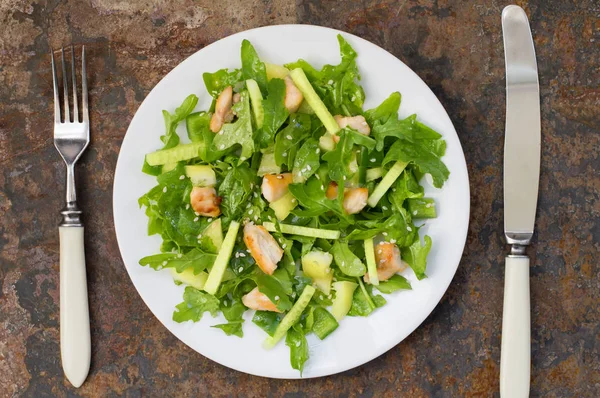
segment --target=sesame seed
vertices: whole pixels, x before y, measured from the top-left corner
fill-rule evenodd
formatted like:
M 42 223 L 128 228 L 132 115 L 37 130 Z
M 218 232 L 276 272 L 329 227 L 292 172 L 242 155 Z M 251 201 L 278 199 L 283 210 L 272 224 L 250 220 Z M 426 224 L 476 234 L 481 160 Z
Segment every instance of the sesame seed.
M 222 130 L 217 134 L 222 135 L 223 135 L 224 131 Z
M 202 237 L 202 234 L 201 233 L 196 237 L 199 239 L 203 238 Z
M 321 185 L 321 190 L 323 190 L 324 192 L 325 188 L 324 185 Z
M 390 243 L 395 244 L 396 242 L 396 240 L 395 239 L 391 239 L 390 242 Z
M 317 173 L 315 176 L 317 180 L 320 180 L 320 177 Z
M 253 195 L 255 198 L 259 198 L 257 197 L 259 196 L 257 192 L 254 192 Z
M 283 175 L 279 174 L 279 176 L 278 174 L 276 178 L 279 179 L 283 179 Z
M 418 213 L 419 212 L 415 210 L 414 212 L 413 210 L 413 215 L 417 215 Z
M 210 223 L 214 220 L 211 218 L 210 217 L 207 221 L 209 222 L 207 223 Z
M 296 347 L 300 347 L 302 343 L 302 342 L 303 341 L 299 340 L 295 343 Z
M 372 158 L 371 157 L 370 162 L 376 162 L 376 158 Z
M 278 295 L 274 297 L 274 298 L 277 302 L 280 298 Z
M 307 165 L 306 168 L 308 171 L 311 171 L 312 169 L 310 165 Z
M 356 99 L 356 97 L 354 96 L 353 97 L 352 95 L 351 100 L 353 103 Z
M 343 179 L 344 181 L 348 179 L 347 178 L 344 174 Z
M 319 154 L 320 152 L 320 148 L 317 148 L 315 152 L 317 153 L 315 154 Z
M 282 246 L 283 250 L 284 249 L 288 246 L 287 245 L 285 242 Z
M 225 147 L 225 145 L 223 144 L 222 145 L 221 143 L 220 148 L 222 151 Z
M 247 257 L 245 256 L 247 255 L 242 252 L 240 252 L 239 255 L 239 257 Z
M 167 265 L 167 261 L 163 261 L 162 265 L 165 266 Z
M 199 217 L 196 217 L 192 220 L 195 222 L 197 222 L 199 219 Z
M 185 175 L 182 175 L 178 178 L 181 180 L 183 180 L 185 177 Z
M 284 157 L 287 157 L 287 152 L 285 152 L 281 155 Z
M 382 209 L 385 211 L 389 210 L 388 209 L 388 207 L 386 206 L 382 206 Z
M 177 255 L 177 258 L 182 258 L 183 255 L 180 253 Z
M 327 84 L 330 85 L 334 84 L 333 83 L 333 80 L 330 79 Z
M 387 236 L 389 234 L 387 232 L 383 232 L 382 234 L 383 236 Z
M 382 250 L 380 249 L 378 249 L 377 252 L 378 254 L 382 254 Z
M 246 249 L 247 252 L 250 253 L 251 253 L 250 249 Z
M 185 210 L 186 209 L 187 211 L 190 207 L 190 204 L 186 204 Z
M 251 183 L 250 186 L 251 189 L 255 188 L 254 187 L 254 183 Z
M 258 215 L 255 215 L 254 217 L 254 221 L 258 221 Z
M 432 203 L 427 203 L 425 207 L 427 208 L 431 208 L 432 207 Z
M 342 264 L 341 264 L 343 268 L 345 265 L 345 261 L 342 261 Z
M 163 193 L 166 193 L 167 192 L 167 188 L 166 185 L 163 189 Z
M 292 136 L 291 135 L 287 135 L 286 138 L 286 139 L 291 140 L 292 140 Z
M 252 215 L 253 213 L 253 209 L 250 209 L 248 212 L 249 215 Z
M 197 212 L 195 211 L 194 211 L 194 214 L 197 216 L 201 215 Z
M 392 191 L 395 192 L 396 192 L 396 188 L 393 188 Z
M 235 253 L 235 258 L 239 258 L 240 253 L 238 252 Z
M 412 229 L 410 226 L 407 226 L 407 229 L 409 232 L 413 230 Z
M 250 208 L 251 207 L 251 203 L 248 203 L 246 207 L 246 208 Z
M 243 267 L 239 267 L 238 272 L 239 273 L 241 273 L 243 271 Z
M 272 216 L 270 215 L 268 215 L 268 219 L 271 220 L 272 220 Z

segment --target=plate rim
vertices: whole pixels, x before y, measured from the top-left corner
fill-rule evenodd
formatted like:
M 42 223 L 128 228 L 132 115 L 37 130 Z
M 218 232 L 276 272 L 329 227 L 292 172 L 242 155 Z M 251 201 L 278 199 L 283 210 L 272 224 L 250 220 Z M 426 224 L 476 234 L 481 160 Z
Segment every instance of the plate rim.
M 464 254 L 469 228 L 471 199 L 469 174 L 463 147 L 453 122 L 445 108 L 437 96 L 420 76 L 400 59 L 384 48 L 372 42 L 354 34 L 337 29 L 317 25 L 303 24 L 276 24 L 244 30 L 221 38 L 201 48 L 184 59 L 160 79 L 151 89 L 137 108 L 128 126 L 120 146 L 114 174 L 112 187 L 113 191 L 113 222 L 121 259 L 129 277 L 138 294 L 155 319 L 159 321 L 175 338 L 200 355 L 213 361 L 224 367 L 255 376 L 260 377 L 291 380 L 298 379 L 307 379 L 330 376 L 354 369 L 378 358 L 402 342 L 419 328 L 432 313 L 446 293 L 455 276 Z M 429 90 L 440 106 L 443 112 L 440 116 L 445 116 L 453 129 L 450 133 L 454 133 L 460 154 L 460 169 L 466 181 L 465 188 L 465 216 L 461 223 L 464 227 L 459 240 L 461 246 L 460 255 L 457 262 L 447 283 L 432 296 L 431 305 L 422 312 L 422 318 L 412 330 L 398 340 L 394 339 L 368 355 L 369 359 L 361 358 L 330 372 L 312 375 L 292 377 L 254 373 L 231 364 L 226 364 L 212 356 L 200 352 L 178 336 L 155 312 L 141 293 L 129 270 L 124 258 L 118 231 L 118 226 L 116 207 L 116 188 L 119 167 L 122 157 L 121 149 L 134 122 L 139 115 L 139 111 L 148 100 L 153 91 L 186 63 L 199 53 L 208 49 L 219 45 L 223 40 L 241 37 L 252 32 L 263 30 L 275 30 L 280 28 L 289 29 L 310 29 L 321 30 L 327 33 L 346 36 L 367 45 L 371 46 L 404 65 L 417 81 Z

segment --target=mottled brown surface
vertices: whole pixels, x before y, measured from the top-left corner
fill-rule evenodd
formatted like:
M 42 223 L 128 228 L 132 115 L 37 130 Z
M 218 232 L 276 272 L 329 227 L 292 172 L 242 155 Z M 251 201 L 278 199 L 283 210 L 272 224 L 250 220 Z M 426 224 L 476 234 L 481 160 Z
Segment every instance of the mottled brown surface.
M 113 1 L 105 0 L 29 3 L 16 0 L 0 0 L 0 396 L 230 396 L 497 396 L 503 276 L 502 196 L 501 171 L 504 117 L 504 72 L 500 14 L 505 2 L 427 1 L 295 2 L 291 0 L 205 1 Z M 149 90 L 175 65 L 207 44 L 235 32 L 262 25 L 296 22 L 329 26 L 357 34 L 391 51 L 420 75 L 440 99 L 455 124 L 465 152 L 471 180 L 472 208 L 470 231 L 463 259 L 452 285 L 439 305 L 417 331 L 382 357 L 356 369 L 332 377 L 301 381 L 276 381 L 241 374 L 211 362 L 180 343 L 150 313 L 131 284 L 120 258 L 112 222 L 111 203 L 113 173 L 120 145 L 131 118 Z M 600 287 L 598 266 L 600 243 L 600 7 L 596 0 L 520 2 L 531 17 L 539 64 L 543 120 L 542 173 L 536 238 L 532 248 L 532 396 L 600 397 Z M 78 169 L 80 204 L 86 210 L 88 274 L 93 347 L 91 373 L 82 388 L 75 391 L 63 377 L 59 359 L 58 290 L 58 211 L 62 206 L 64 167 L 52 145 L 49 49 L 74 42 L 88 45 L 93 140 Z

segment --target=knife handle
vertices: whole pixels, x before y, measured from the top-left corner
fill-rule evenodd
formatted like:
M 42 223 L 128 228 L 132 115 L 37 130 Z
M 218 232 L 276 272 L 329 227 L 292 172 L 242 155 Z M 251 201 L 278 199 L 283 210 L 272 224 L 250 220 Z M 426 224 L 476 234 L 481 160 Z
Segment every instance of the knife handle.
M 500 373 L 500 396 L 506 398 L 529 397 L 530 377 L 530 313 L 529 260 L 528 256 L 507 256 L 505 262 L 505 281 L 502 328 Z
M 74 387 L 79 387 L 85 380 L 89 371 L 91 355 L 91 345 L 89 315 L 84 244 L 84 226 L 60 226 L 59 230 L 60 244 L 60 339 L 61 357 L 64 374 Z

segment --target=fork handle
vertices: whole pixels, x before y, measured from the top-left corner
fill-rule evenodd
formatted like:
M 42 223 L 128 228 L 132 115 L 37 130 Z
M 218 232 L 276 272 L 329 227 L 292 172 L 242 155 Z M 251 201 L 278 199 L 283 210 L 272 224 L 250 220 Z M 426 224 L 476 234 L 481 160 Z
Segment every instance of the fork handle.
M 80 387 L 88 375 L 91 356 L 91 345 L 87 285 L 84 246 L 84 226 L 59 226 L 60 246 L 60 335 L 62 364 L 65 375 L 74 387 Z

